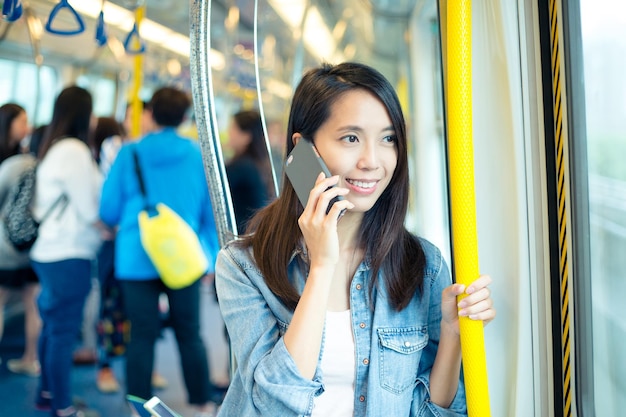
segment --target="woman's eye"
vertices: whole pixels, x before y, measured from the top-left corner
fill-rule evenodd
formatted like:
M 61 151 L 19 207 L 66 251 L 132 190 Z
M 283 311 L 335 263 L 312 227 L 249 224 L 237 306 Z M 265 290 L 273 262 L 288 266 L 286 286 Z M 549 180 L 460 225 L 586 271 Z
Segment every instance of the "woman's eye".
M 383 138 L 383 142 L 389 143 L 393 143 L 397 142 L 397 136 L 395 135 L 388 135 L 390 136 L 386 136 Z
M 343 136 L 342 140 L 350 143 L 354 143 L 358 142 L 358 137 L 354 135 Z

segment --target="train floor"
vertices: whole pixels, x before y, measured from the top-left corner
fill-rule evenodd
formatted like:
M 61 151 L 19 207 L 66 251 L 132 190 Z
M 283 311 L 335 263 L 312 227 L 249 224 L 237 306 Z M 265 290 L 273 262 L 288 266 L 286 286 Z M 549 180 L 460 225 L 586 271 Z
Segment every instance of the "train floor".
M 6 321 L 4 336 L 0 344 L 0 357 L 3 361 L 0 365 L 0 417 L 48 417 L 49 413 L 36 410 L 33 404 L 39 378 L 11 373 L 6 367 L 7 360 L 21 356 L 23 348 L 23 317 L 18 316 Z M 112 366 L 115 374 L 122 388 L 117 394 L 103 394 L 96 388 L 97 365 L 74 365 L 72 372 L 72 387 L 75 403 L 94 411 L 101 417 L 130 417 L 132 414 L 124 398 L 124 357 L 113 359 Z M 215 385 L 223 387 L 228 385 L 229 354 L 219 310 L 210 286 L 204 285 L 202 292 L 202 335 L 208 350 L 212 381 Z M 163 338 L 157 342 L 156 350 L 155 369 L 168 381 L 167 388 L 155 390 L 155 394 L 183 417 L 193 417 L 193 410 L 186 403 L 186 394 L 183 384 L 175 338 L 171 329 L 166 328 L 163 333 Z

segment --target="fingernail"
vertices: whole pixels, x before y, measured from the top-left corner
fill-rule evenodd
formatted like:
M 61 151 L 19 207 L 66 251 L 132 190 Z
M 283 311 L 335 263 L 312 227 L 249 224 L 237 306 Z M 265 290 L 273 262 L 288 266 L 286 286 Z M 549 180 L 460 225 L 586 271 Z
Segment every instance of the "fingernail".
M 458 311 L 458 315 L 461 316 L 467 316 L 467 314 L 466 310 L 462 309 Z
M 474 287 L 471 286 L 467 288 L 466 293 L 468 294 L 472 294 L 474 291 Z

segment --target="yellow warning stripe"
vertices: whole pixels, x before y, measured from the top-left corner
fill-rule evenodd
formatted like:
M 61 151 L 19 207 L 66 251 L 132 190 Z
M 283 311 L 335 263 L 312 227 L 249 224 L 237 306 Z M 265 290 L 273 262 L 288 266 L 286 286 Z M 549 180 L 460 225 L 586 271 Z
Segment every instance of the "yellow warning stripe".
M 568 221 L 566 208 L 565 175 L 564 150 L 563 115 L 561 67 L 562 57 L 559 33 L 560 29 L 560 11 L 557 5 L 557 0 L 550 0 L 549 10 L 551 35 L 551 58 L 553 97 L 554 123 L 556 154 L 557 184 L 558 220 L 559 234 L 559 268 L 560 278 L 561 322 L 562 379 L 563 389 L 563 415 L 567 417 L 572 416 L 571 379 L 570 319 L 569 314 L 570 298 L 569 294 L 568 253 Z

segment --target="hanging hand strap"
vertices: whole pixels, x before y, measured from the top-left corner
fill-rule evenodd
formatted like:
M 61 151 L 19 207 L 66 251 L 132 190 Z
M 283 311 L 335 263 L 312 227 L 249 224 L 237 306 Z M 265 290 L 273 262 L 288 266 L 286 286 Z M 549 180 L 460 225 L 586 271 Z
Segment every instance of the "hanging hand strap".
M 45 29 L 49 32 L 53 34 L 66 36 L 80 34 L 85 30 L 85 25 L 83 20 L 73 7 L 69 4 L 68 0 L 61 0 L 52 10 L 50 14 L 46 23 Z M 59 12 L 64 9 L 67 9 L 74 17 L 78 26 L 76 29 L 54 29 L 52 25 Z
M 108 36 L 107 36 L 105 23 L 103 10 L 101 10 L 98 18 L 97 23 L 95 34 L 95 38 L 96 44 L 100 47 L 104 46 L 107 42 Z
M 145 45 L 139 34 L 138 27 L 137 23 L 135 23 L 132 29 L 128 34 L 124 42 L 125 51 L 129 54 L 141 54 L 145 52 Z
M 13 22 L 19 19 L 22 15 L 23 11 L 22 4 L 22 0 L 5 0 L 3 4 L 2 13 L 4 19 L 9 22 Z

